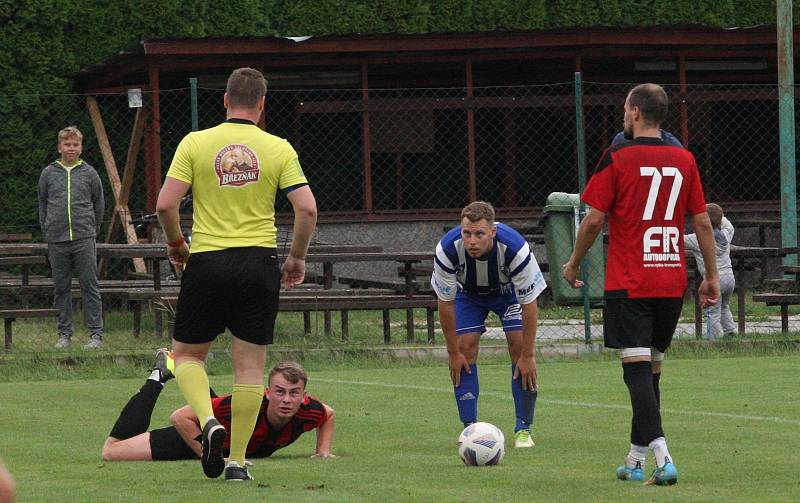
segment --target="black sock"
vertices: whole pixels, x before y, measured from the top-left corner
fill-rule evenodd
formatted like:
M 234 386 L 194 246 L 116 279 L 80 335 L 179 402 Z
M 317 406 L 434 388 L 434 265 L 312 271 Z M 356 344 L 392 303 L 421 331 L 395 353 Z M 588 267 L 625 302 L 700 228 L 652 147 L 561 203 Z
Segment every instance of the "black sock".
M 654 392 L 655 393 L 656 401 L 660 410 L 660 380 L 661 374 L 660 372 L 658 373 L 654 373 L 652 376 Z
M 651 362 L 646 362 L 623 363 L 623 370 L 624 380 L 629 390 L 633 414 L 631 434 L 631 443 L 636 445 L 645 446 L 656 438 L 664 436 L 661 424 L 659 408 L 653 386 L 652 369 Z
M 113 427 L 110 436 L 121 440 L 133 437 L 139 434 L 146 432 L 149 427 L 151 416 L 157 400 L 163 388 L 162 384 L 148 378 L 137 393 L 132 396 L 121 412 L 119 417 Z

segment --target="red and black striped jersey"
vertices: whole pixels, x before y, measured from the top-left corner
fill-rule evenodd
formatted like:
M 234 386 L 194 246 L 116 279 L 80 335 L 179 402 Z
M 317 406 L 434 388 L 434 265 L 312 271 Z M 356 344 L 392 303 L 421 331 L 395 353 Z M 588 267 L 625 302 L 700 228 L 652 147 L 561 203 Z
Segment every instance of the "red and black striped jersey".
M 254 431 L 246 450 L 246 456 L 252 458 L 259 458 L 268 457 L 277 450 L 291 444 L 304 433 L 319 427 L 326 421 L 327 415 L 323 403 L 314 397 L 307 395 L 294 417 L 282 429 L 276 429 L 270 425 L 267 419 L 267 407 L 270 399 L 265 395 L 260 408 Z M 231 395 L 211 399 L 214 415 L 221 424 L 230 432 L 231 424 Z M 224 447 L 226 456 L 229 452 L 230 434 L 225 442 Z

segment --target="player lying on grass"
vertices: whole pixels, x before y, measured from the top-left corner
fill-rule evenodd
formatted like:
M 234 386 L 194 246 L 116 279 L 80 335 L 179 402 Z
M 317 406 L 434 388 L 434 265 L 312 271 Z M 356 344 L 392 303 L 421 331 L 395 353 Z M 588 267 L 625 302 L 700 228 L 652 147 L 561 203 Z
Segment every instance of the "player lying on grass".
M 175 410 L 170 417 L 172 426 L 148 431 L 152 412 L 165 383 L 174 377 L 172 356 L 165 348 L 157 352 L 155 367 L 143 386 L 130 399 L 123 409 L 103 447 L 102 454 L 103 461 L 156 461 L 198 459 L 201 454 L 201 431 L 197 417 L 188 405 Z M 254 431 L 246 450 L 247 458 L 263 458 L 292 443 L 302 434 L 317 428 L 317 439 L 314 457 L 327 458 L 336 457 L 330 452 L 335 424 L 335 410 L 304 392 L 308 378 L 304 369 L 295 362 L 283 362 L 275 365 L 269 372 L 268 382 Z M 231 410 L 231 396 L 216 397 L 212 390 L 213 415 L 226 429 L 230 428 Z M 225 457 L 229 455 L 229 439 L 224 444 Z

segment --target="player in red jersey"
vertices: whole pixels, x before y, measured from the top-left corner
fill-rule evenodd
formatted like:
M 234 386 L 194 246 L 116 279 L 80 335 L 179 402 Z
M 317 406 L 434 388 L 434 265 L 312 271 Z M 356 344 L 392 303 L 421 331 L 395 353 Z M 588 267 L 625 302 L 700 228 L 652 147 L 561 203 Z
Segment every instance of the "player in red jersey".
M 164 384 L 174 377 L 171 368 L 171 357 L 166 350 L 159 350 L 155 367 L 145 384 L 129 401 L 123 409 L 103 447 L 102 456 L 104 461 L 151 461 L 197 459 L 201 456 L 201 431 L 198 419 L 189 405 L 174 410 L 170 418 L 172 426 L 148 431 L 151 415 Z M 268 382 L 254 431 L 246 450 L 247 458 L 263 458 L 290 444 L 307 431 L 317 429 L 317 439 L 314 457 L 327 458 L 336 457 L 330 452 L 335 424 L 335 412 L 330 406 L 304 393 L 308 378 L 304 369 L 295 362 L 284 362 L 276 365 L 269 371 Z M 231 409 L 231 396 L 211 398 L 214 415 L 227 429 L 230 425 Z M 229 451 L 229 442 L 224 443 L 225 456 Z
M 667 144 L 661 137 L 660 126 L 666 117 L 668 101 L 665 91 L 656 84 L 643 84 L 633 88 L 628 95 L 624 107 L 624 129 L 627 140 L 605 151 L 582 196 L 582 200 L 591 208 L 580 225 L 573 253 L 563 268 L 563 277 L 576 289 L 584 284 L 578 278 L 581 261 L 608 219 L 609 243 L 605 279 L 604 342 L 607 347 L 620 349 L 624 379 L 629 391 L 633 413 L 630 450 L 624 465 L 617 469 L 617 477 L 623 480 L 644 480 L 644 463 L 648 447 L 653 451 L 657 466 L 647 484 L 671 485 L 677 482 L 677 471 L 667 447 L 661 423 L 659 381 L 664 353 L 670 345 L 682 307 L 682 299 L 688 283 L 684 255 L 684 221 L 690 214 L 705 263 L 712 265 L 699 288 L 699 301 L 703 307 L 717 303 L 719 296 L 719 284 L 712 227 L 705 209 L 704 195 L 694 157 L 688 150 Z

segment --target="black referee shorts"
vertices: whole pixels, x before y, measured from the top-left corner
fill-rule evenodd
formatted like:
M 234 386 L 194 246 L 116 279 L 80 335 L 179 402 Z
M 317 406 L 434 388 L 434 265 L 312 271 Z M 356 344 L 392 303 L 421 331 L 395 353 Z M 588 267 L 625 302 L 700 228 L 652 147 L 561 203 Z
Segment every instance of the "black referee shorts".
M 277 316 L 281 275 L 275 248 L 247 247 L 191 254 L 183 274 L 176 312 L 174 339 L 179 342 L 198 344 L 212 341 L 227 328 L 237 338 L 254 344 L 263 345 L 272 344 L 275 320 Z
M 606 347 L 615 348 L 654 347 L 663 353 L 670 345 L 679 319 L 683 304 L 683 298 L 614 298 L 606 297 L 603 313 L 604 321 L 604 343 Z

